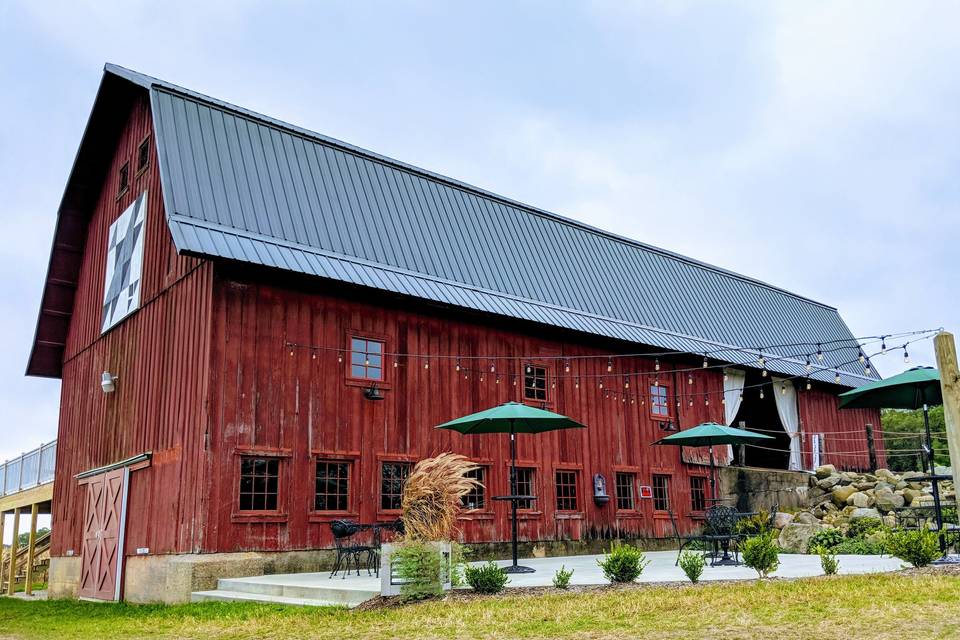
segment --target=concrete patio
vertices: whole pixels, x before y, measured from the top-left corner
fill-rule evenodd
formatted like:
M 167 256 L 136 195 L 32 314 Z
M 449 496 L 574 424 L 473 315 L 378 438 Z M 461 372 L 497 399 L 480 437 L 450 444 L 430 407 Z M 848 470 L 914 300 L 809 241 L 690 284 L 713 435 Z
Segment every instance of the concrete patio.
M 193 601 L 220 601 L 239 600 L 269 602 L 296 605 L 336 605 L 352 607 L 380 594 L 380 579 L 366 574 L 330 578 L 328 572 L 318 573 L 280 574 L 219 580 L 217 590 L 193 593 Z M 598 555 L 573 556 L 523 559 L 520 564 L 536 569 L 535 573 L 511 575 L 507 588 L 550 586 L 556 570 L 562 566 L 574 570 L 571 585 L 588 585 L 607 584 L 597 563 Z M 655 551 L 644 554 L 650 562 L 637 582 L 649 583 L 687 581 L 683 571 L 674 565 L 677 555 L 676 551 Z M 886 556 L 841 555 L 839 574 L 858 574 L 895 571 L 904 567 L 902 560 Z M 780 569 L 773 575 L 780 578 L 796 578 L 822 575 L 819 557 L 815 555 L 780 554 Z M 744 566 L 708 567 L 703 572 L 701 581 L 748 579 L 757 579 L 756 571 Z M 500 566 L 508 566 L 510 561 L 499 561 Z

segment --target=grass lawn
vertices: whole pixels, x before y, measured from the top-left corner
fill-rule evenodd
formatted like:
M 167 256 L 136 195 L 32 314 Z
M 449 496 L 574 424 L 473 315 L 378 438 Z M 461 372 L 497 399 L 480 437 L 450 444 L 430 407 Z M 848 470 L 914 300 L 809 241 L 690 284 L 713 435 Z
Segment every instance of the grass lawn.
M 921 572 L 744 583 L 597 589 L 574 593 L 553 592 L 487 597 L 454 596 L 448 599 L 407 606 L 354 611 L 332 608 L 297 608 L 255 604 L 207 603 L 175 606 L 108 604 L 67 601 L 30 602 L 0 598 L 0 638 L 108 638 L 322 638 L 358 640 L 368 638 L 526 638 L 545 637 L 610 638 L 813 639 L 836 638 L 883 639 L 960 637 L 960 577 L 957 573 Z

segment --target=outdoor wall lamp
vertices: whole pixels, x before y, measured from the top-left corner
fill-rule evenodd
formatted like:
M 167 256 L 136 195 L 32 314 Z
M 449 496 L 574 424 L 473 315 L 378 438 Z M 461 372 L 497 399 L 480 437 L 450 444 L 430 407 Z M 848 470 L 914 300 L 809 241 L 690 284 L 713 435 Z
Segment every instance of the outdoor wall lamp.
M 104 370 L 101 377 L 101 387 L 103 392 L 108 394 L 113 393 L 116 389 L 116 383 L 119 378 Z
M 374 385 L 363 389 L 363 394 L 366 399 L 371 400 L 383 400 L 384 396 L 381 391 L 378 387 Z

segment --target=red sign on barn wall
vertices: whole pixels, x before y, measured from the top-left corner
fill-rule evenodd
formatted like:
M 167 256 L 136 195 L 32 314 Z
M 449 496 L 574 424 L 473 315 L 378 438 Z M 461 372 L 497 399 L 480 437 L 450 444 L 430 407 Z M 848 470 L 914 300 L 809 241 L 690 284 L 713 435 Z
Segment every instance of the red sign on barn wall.
M 642 499 L 652 499 L 653 495 L 653 491 L 651 486 L 647 485 L 640 485 L 639 488 L 639 497 Z

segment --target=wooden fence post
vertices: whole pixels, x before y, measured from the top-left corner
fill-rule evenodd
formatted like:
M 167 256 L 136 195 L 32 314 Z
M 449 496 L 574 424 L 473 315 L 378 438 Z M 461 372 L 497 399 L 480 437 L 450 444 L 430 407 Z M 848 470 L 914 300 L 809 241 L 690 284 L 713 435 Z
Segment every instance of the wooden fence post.
M 865 426 L 869 460 L 869 471 L 876 471 L 878 467 L 877 454 L 875 444 L 872 424 L 866 424 Z
M 9 556 L 10 560 L 8 576 L 7 594 L 11 596 L 15 594 L 16 564 L 18 547 L 19 527 L 20 508 L 18 507 L 13 510 L 14 517 L 13 522 L 12 537 Z
M 937 364 L 940 373 L 946 431 L 951 465 L 955 486 L 960 486 L 960 371 L 958 365 L 956 347 L 953 334 L 943 331 L 938 334 L 934 340 Z
M 35 503 L 31 505 L 31 518 L 29 534 L 27 558 L 26 575 L 25 587 L 24 591 L 25 595 L 32 595 L 34 572 L 36 541 L 37 524 L 39 508 L 39 503 Z

